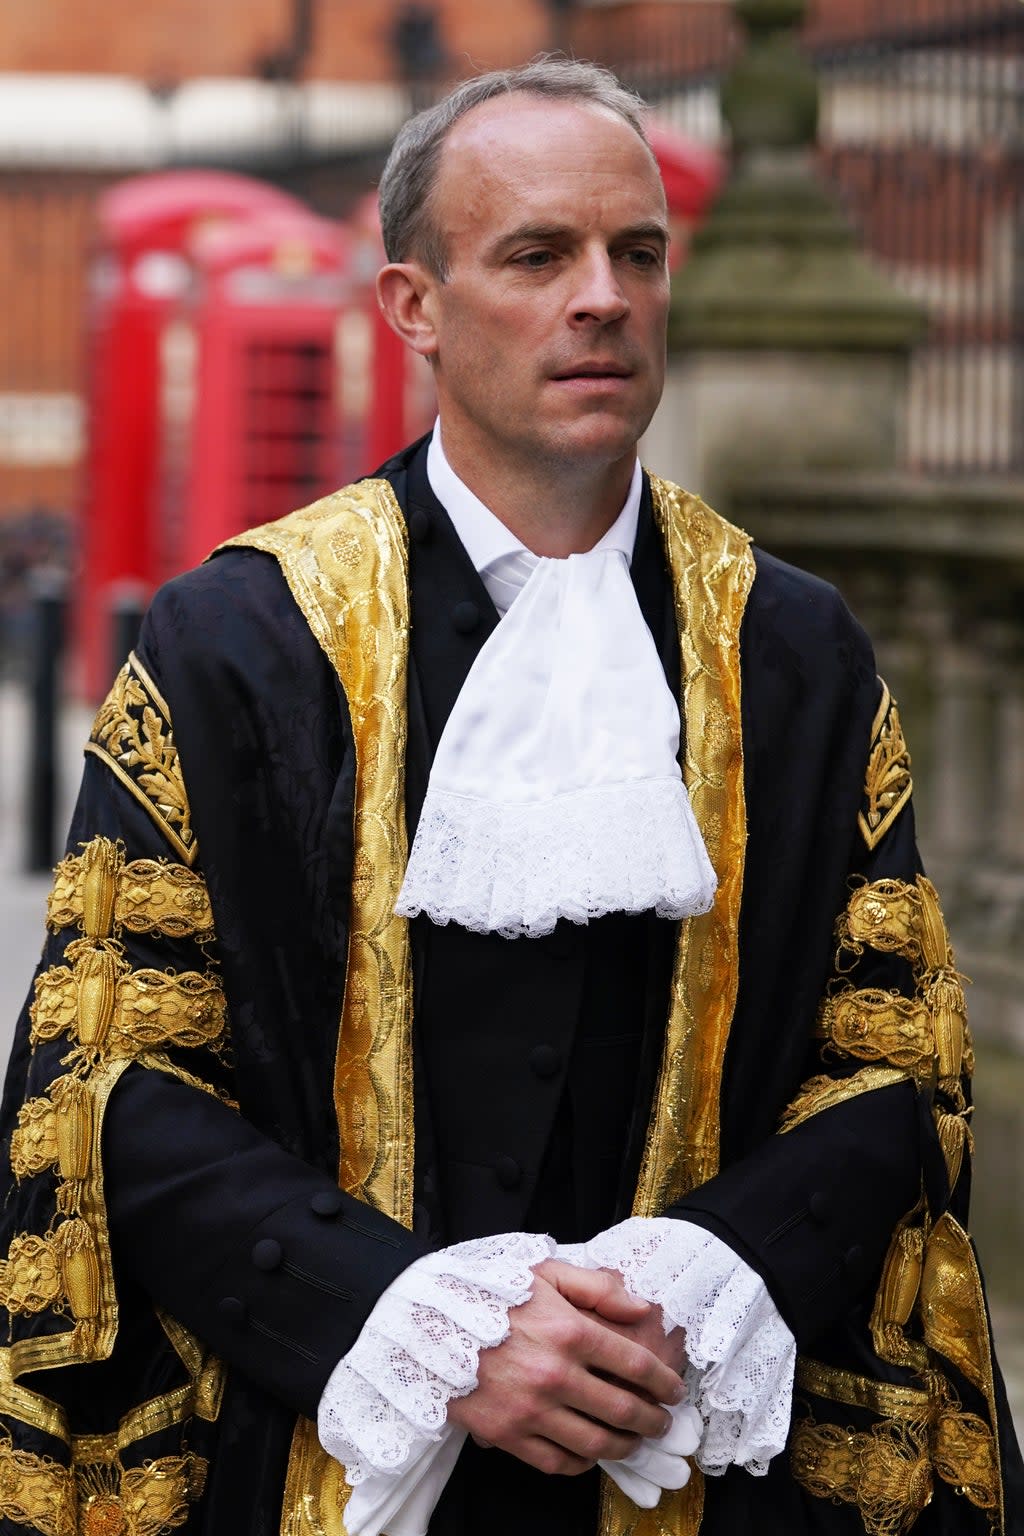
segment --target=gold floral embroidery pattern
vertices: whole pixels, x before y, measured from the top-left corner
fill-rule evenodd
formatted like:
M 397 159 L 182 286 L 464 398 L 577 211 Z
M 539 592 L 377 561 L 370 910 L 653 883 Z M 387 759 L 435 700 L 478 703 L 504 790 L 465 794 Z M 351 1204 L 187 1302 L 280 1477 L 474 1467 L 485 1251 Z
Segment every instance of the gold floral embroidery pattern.
M 185 972 L 170 975 L 151 969 L 131 971 L 113 946 L 96 947 L 88 941 L 75 941 L 66 952 L 75 965 L 52 967 L 37 978 L 34 999 L 30 1009 L 32 1042 L 37 1044 L 65 1034 L 86 1050 L 102 1050 L 112 1058 L 131 1057 L 158 1047 L 196 1047 L 216 1044 L 225 1031 L 226 1001 L 218 980 L 210 973 Z
M 817 1030 L 830 1050 L 865 1061 L 886 1061 L 925 1081 L 934 1073 L 945 1100 L 936 1104 L 935 1119 L 951 1185 L 955 1185 L 971 1141 L 967 1120 L 969 1114 L 962 1078 L 973 1073 L 974 1057 L 962 980 L 956 968 L 948 931 L 934 886 L 922 875 L 912 884 L 889 879 L 856 887 L 837 923 L 837 973 L 846 974 L 868 948 L 902 956 L 912 967 L 917 992 L 913 1000 L 874 989 L 837 991 L 823 1001 Z
M 821 1424 L 809 1417 L 796 1421 L 790 1440 L 790 1463 L 795 1480 L 814 1496 L 857 1506 L 867 1536 L 898 1536 L 909 1529 L 931 1499 L 933 1482 L 925 1424 L 886 1420 L 864 1432 L 829 1424 Z
M 845 1078 L 838 1079 L 823 1074 L 807 1080 L 783 1113 L 779 1125 L 780 1134 L 789 1131 L 815 1115 L 861 1095 L 906 1080 L 907 1074 L 900 1069 L 888 1067 L 866 1067 Z
M 935 1052 L 935 1039 L 931 1014 L 924 1002 L 877 989 L 851 990 L 826 1000 L 821 1009 L 816 1033 L 837 1053 L 872 1062 L 885 1061 L 911 1072 L 928 1075 Z
M 76 1492 L 72 1473 L 50 1458 L 14 1449 L 10 1434 L 0 1429 L 0 1516 L 16 1524 L 28 1527 L 42 1536 L 78 1536 L 76 1514 Z
M 870 1505 L 885 1482 L 899 1494 L 902 1479 L 893 1479 L 878 1451 L 879 1440 L 891 1448 L 894 1429 L 901 1423 L 907 1432 L 902 1445 L 916 1447 L 929 1464 L 929 1478 L 939 1477 L 975 1506 L 997 1517 L 1001 1498 L 997 1451 L 993 1435 L 980 1416 L 963 1411 L 948 1381 L 940 1372 L 929 1370 L 921 1374 L 922 1387 L 899 1386 L 857 1375 L 802 1357 L 797 1362 L 795 1384 L 798 1390 L 829 1401 L 865 1409 L 885 1422 L 859 1437 L 853 1429 L 816 1425 L 813 1418 L 796 1421 L 803 1434 L 802 1441 L 795 1432 L 791 1445 L 794 1475 L 813 1494 L 859 1504 L 865 1494 Z M 900 1511 L 891 1507 L 887 1517 L 906 1522 L 880 1529 L 904 1530 L 916 1516 L 911 1498 Z M 846 1500 L 838 1490 L 839 1483 L 854 1495 Z M 859 1477 L 851 1477 L 859 1458 Z M 917 1474 L 923 1481 L 924 1474 L 919 1465 Z
M 167 704 L 137 656 L 133 652 L 117 677 L 108 696 L 98 712 L 86 750 L 99 756 L 153 819 L 183 862 L 192 865 L 198 852 L 192 828 L 189 804 Z
M 168 1456 L 145 1462 L 140 1466 L 124 1469 L 118 1460 L 89 1462 L 76 1456 L 76 1478 L 80 1536 L 160 1536 L 183 1525 L 188 1520 L 189 1504 L 200 1498 L 205 1486 L 208 1468 L 206 1460 L 188 1451 L 184 1456 Z
M 181 938 L 191 937 L 203 944 L 214 936 L 213 916 L 206 884 L 200 875 L 180 864 L 148 859 L 126 862 L 122 848 L 107 838 L 96 837 L 77 855 L 69 855 L 57 866 L 48 904 L 48 924 L 54 931 L 78 925 L 86 937 L 98 939 L 122 930 Z
M 873 850 L 885 835 L 910 798 L 912 792 L 911 761 L 904 737 L 897 708 L 881 679 L 882 697 L 873 723 L 864 790 L 865 805 L 857 817 L 859 827 L 869 850 Z
M 43 1172 L 56 1164 L 58 1154 L 56 1134 L 56 1118 L 53 1103 L 47 1095 L 26 1100 L 19 1110 L 17 1125 L 11 1137 L 10 1159 L 13 1172 L 18 1180 Z

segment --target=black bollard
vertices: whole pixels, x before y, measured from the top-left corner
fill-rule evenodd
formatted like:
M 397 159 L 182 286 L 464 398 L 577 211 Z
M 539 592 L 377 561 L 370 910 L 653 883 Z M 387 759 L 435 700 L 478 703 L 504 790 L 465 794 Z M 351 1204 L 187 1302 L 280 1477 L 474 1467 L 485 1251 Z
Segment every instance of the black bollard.
M 125 579 L 115 583 L 108 589 L 112 650 L 112 676 L 117 674 L 134 648 L 146 607 L 147 589 L 144 583 L 131 579 Z
M 31 872 L 51 870 L 55 862 L 55 814 L 58 785 L 58 721 L 60 662 L 64 635 L 68 583 L 65 571 L 55 567 L 39 567 L 31 573 L 29 584 L 32 606 L 32 641 L 29 680 L 29 702 L 30 708 L 28 778 L 26 797 L 27 819 L 26 868 Z

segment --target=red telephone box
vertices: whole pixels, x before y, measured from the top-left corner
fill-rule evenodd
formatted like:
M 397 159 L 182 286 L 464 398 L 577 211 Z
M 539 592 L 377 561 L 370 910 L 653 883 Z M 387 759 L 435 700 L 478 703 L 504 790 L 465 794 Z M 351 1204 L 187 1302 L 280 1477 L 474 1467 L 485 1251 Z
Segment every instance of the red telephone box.
M 182 170 L 138 177 L 116 184 L 99 199 L 87 304 L 88 392 L 88 451 L 82 519 L 83 567 L 76 624 L 85 689 L 93 696 L 103 692 L 110 678 L 110 601 L 118 585 L 129 581 L 148 591 L 157 581 L 156 471 L 160 338 L 165 316 L 189 283 L 189 244 L 198 225 L 236 221 L 261 211 L 302 209 L 296 199 L 268 185 L 229 173 Z
M 195 283 L 166 323 L 162 346 L 161 575 L 171 574 L 201 561 L 217 543 L 246 528 L 273 519 L 336 488 L 344 481 L 339 340 L 349 293 L 348 262 L 350 241 L 343 227 L 306 213 L 269 215 L 227 228 L 200 231 L 190 244 Z

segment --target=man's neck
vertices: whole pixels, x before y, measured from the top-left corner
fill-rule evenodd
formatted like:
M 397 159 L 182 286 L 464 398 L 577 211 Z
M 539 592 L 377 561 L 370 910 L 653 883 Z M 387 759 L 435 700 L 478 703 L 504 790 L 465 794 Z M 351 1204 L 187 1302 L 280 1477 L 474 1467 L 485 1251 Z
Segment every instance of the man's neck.
M 472 453 L 441 423 L 445 455 L 453 471 L 485 506 L 530 550 L 541 556 L 560 558 L 592 549 L 617 519 L 628 494 L 635 463 L 635 451 L 612 463 L 538 461 L 527 466 L 505 464 L 499 456 Z

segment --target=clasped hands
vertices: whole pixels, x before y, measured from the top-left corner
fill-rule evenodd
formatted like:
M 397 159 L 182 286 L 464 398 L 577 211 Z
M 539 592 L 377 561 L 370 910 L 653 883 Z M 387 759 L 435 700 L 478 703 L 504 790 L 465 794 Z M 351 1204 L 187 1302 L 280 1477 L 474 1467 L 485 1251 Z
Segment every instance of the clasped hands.
M 684 1399 L 685 1336 L 682 1329 L 664 1330 L 660 1308 L 630 1296 L 616 1271 L 581 1269 L 555 1258 L 537 1265 L 531 1298 L 509 1312 L 509 1334 L 501 1344 L 480 1353 L 477 1388 L 465 1397 L 450 1400 L 447 1421 L 465 1430 L 482 1446 L 498 1446 L 547 1474 L 578 1475 L 599 1462 L 620 1464 L 613 1475 L 635 1503 L 654 1503 L 663 1488 L 681 1488 L 690 1473 L 685 1459 L 697 1446 L 694 1412 L 672 1413 Z

